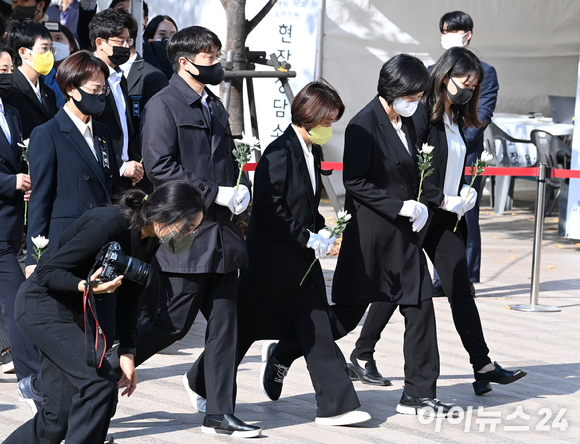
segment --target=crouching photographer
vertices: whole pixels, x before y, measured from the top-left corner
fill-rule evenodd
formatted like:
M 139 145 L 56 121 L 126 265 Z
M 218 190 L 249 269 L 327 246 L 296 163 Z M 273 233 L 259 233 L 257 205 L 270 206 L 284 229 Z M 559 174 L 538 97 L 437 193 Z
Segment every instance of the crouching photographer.
M 31 387 L 41 401 L 37 414 L 6 438 L 6 444 L 60 443 L 64 438 L 67 443 L 103 443 L 117 403 L 117 389 L 123 389 L 122 395 L 131 396 L 137 383 L 134 361 L 140 291 L 149 270 L 148 263 L 152 260 L 160 244 L 177 254 L 191 245 L 194 234 L 201 224 L 205 208 L 200 192 L 188 182 L 176 181 L 164 184 L 148 196 L 136 189 L 126 191 L 117 206 L 98 208 L 84 214 L 63 233 L 56 247 L 43 254 L 34 273 L 20 288 L 15 305 L 15 316 L 22 333 L 36 345 L 41 353 L 41 387 Z M 116 337 L 120 340 L 122 378 L 118 382 L 104 353 Z

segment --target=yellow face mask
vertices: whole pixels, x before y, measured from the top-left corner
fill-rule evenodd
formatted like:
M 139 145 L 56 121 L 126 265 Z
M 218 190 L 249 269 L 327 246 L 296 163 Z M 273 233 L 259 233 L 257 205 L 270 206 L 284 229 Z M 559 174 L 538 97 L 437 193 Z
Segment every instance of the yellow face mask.
M 308 132 L 310 141 L 318 145 L 322 145 L 329 141 L 333 134 L 331 125 L 327 127 L 319 125 L 312 129 Z
M 25 49 L 33 56 L 33 60 L 31 63 L 29 60 L 21 59 L 30 66 L 37 72 L 42 75 L 47 75 L 51 70 L 54 64 L 54 57 L 51 51 L 48 51 L 43 54 L 38 54 L 27 48 Z

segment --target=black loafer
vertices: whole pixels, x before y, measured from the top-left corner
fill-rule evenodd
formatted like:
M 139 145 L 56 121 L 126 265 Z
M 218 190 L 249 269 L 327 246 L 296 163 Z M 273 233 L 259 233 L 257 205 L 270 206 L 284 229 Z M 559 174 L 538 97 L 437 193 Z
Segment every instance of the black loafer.
M 436 398 L 429 398 L 415 397 L 409 396 L 404 390 L 403 393 L 398 405 L 397 404 L 396 410 L 398 413 L 410 415 L 417 415 L 420 410 L 425 409 L 430 409 L 435 412 L 436 417 L 447 417 L 452 407 L 443 403 Z
M 348 373 L 352 381 L 360 380 L 364 384 L 378 386 L 390 386 L 392 385 L 391 381 L 386 378 L 378 371 L 375 360 L 366 361 L 364 370 L 360 365 L 353 352 L 350 357 L 351 363 L 347 363 Z
M 223 415 L 206 415 L 201 429 L 202 433 L 211 434 L 221 434 L 235 437 L 248 438 L 260 436 L 262 432 L 261 428 L 257 426 L 249 425 L 234 416 L 229 414 Z
M 474 375 L 476 380 L 473 384 L 474 390 L 476 395 L 482 395 L 491 391 L 492 389 L 490 384 L 491 382 L 501 384 L 503 385 L 512 383 L 522 378 L 528 374 L 521 370 L 510 371 L 502 368 L 497 362 L 494 362 L 495 369 L 485 373 L 475 373 Z
M 440 280 L 438 279 L 437 279 L 433 281 L 433 285 L 434 297 L 446 297 L 446 295 L 444 291 Z

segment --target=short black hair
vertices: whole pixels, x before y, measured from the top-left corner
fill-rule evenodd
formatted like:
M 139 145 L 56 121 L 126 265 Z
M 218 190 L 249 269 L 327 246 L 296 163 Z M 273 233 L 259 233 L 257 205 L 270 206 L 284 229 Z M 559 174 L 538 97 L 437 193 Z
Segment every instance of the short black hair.
M 380 73 L 377 89 L 379 96 L 386 100 L 390 106 L 396 98 L 415 95 L 428 90 L 430 85 L 429 72 L 422 61 L 416 57 L 406 54 L 398 54 L 383 64 Z
M 461 11 L 455 11 L 446 13 L 442 16 L 439 23 L 439 28 L 442 35 L 444 31 L 444 25 L 447 24 L 447 31 L 462 31 L 466 32 L 473 31 L 473 21 L 471 17 L 466 13 Z
M 82 50 L 72 54 L 63 60 L 57 71 L 55 79 L 65 99 L 69 100 L 68 89 L 72 86 L 77 88 L 85 82 L 95 78 L 99 72 L 103 72 L 105 81 L 109 78 L 109 70 L 105 62 L 95 55 L 86 50 Z
M 161 22 L 166 21 L 171 22 L 175 27 L 178 31 L 178 27 L 175 21 L 171 17 L 164 15 L 158 15 L 149 21 L 147 26 L 144 31 L 143 37 L 146 42 L 150 39 L 153 39 L 158 27 Z
M 221 42 L 215 33 L 208 29 L 200 26 L 190 26 L 175 33 L 169 40 L 167 44 L 167 54 L 170 61 L 175 72 L 179 72 L 180 67 L 179 60 L 182 56 L 192 60 L 199 53 L 209 51 L 213 43 L 220 51 L 222 46 Z
M 137 25 L 133 16 L 126 12 L 112 9 L 106 9 L 96 14 L 89 24 L 89 35 L 92 51 L 96 51 L 96 39 L 100 37 L 105 40 L 119 36 L 123 33 L 123 28 L 127 28 L 130 36 Z
M 46 25 L 31 20 L 27 20 L 17 24 L 11 28 L 8 34 L 7 41 L 8 46 L 12 49 L 14 55 L 13 60 L 14 66 L 17 67 L 21 65 L 22 61 L 18 51 L 21 47 L 32 49 L 38 39 L 47 39 L 52 42 L 51 34 L 45 26 Z
M 143 15 L 144 17 L 148 17 L 149 10 L 147 2 L 143 1 Z M 112 0 L 108 8 L 111 9 L 112 9 L 117 5 L 126 0 Z

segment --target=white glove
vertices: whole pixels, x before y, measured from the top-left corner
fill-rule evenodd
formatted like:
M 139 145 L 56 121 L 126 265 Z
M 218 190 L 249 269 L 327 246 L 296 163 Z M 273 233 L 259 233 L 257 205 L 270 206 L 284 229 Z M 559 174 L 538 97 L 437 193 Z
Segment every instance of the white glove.
M 408 200 L 403 202 L 403 206 L 398 214 L 404 217 L 409 217 L 410 222 L 412 222 L 412 228 L 414 232 L 420 231 L 425 225 L 427 221 L 428 217 L 428 211 L 427 207 L 423 204 L 417 201 L 413 200 Z
M 454 212 L 457 216 L 459 220 L 464 214 L 465 210 L 465 206 L 463 200 L 461 196 L 452 196 L 444 195 L 444 201 L 441 208 L 449 212 Z
M 313 249 L 315 253 L 315 258 L 320 259 L 327 255 L 328 250 L 329 239 L 325 239 L 322 235 L 310 232 L 310 237 L 307 243 L 307 247 Z
M 465 208 L 465 212 L 469 211 L 470 210 L 475 206 L 477 198 L 477 192 L 472 188 L 468 194 L 469 186 L 464 184 L 461 190 L 460 195 L 464 201 Z
M 248 188 L 244 185 L 240 185 L 239 190 L 235 191 L 234 204 L 234 212 L 237 216 L 246 210 L 250 202 L 250 192 Z
M 328 230 L 325 227 L 318 232 L 319 236 L 320 234 L 326 242 L 326 252 L 324 252 L 323 257 L 327 255 L 332 249 L 336 241 L 336 237 L 334 236 L 331 237 L 332 233 Z
M 236 191 L 234 187 L 225 187 L 219 186 L 218 193 L 215 200 L 215 203 L 222 206 L 228 207 L 233 214 L 235 211 L 235 205 L 236 207 L 235 201 Z

